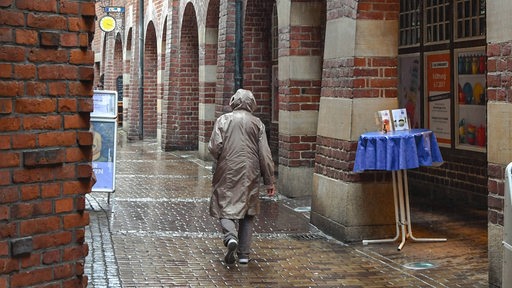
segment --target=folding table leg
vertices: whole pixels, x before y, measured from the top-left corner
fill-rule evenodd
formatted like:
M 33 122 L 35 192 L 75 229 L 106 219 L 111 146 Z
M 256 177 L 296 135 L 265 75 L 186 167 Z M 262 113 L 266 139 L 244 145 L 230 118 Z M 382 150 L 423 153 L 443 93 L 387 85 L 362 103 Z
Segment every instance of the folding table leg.
M 370 243 L 377 243 L 392 242 L 396 241 L 399 237 L 400 233 L 399 226 L 399 215 L 398 200 L 397 196 L 398 192 L 397 186 L 396 171 L 392 171 L 392 178 L 393 192 L 394 200 L 395 218 L 396 234 L 394 238 L 382 239 L 367 240 L 363 240 L 363 245 L 367 245 Z
M 408 220 L 407 231 L 408 229 L 408 235 L 413 241 L 422 242 L 443 242 L 448 240 L 445 238 L 417 238 L 413 236 L 412 230 L 412 226 L 410 212 L 409 195 L 408 184 L 407 171 L 403 170 L 404 179 L 405 197 L 406 212 L 407 214 L 406 216 Z

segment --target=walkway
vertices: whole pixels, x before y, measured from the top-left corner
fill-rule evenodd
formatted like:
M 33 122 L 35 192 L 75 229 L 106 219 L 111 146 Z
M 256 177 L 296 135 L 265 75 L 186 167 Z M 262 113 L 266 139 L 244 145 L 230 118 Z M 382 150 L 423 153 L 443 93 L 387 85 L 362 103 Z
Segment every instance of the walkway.
M 396 251 L 397 243 L 363 245 L 359 242 L 345 244 L 328 237 L 309 224 L 309 199 L 289 199 L 281 196 L 271 199 L 262 196 L 262 210 L 256 224 L 252 260 L 249 264 L 226 266 L 223 262 L 225 249 L 222 244 L 217 221 L 208 215 L 208 201 L 211 180 L 210 163 L 196 159 L 196 151 L 178 152 L 161 152 L 156 141 L 123 142 L 118 142 L 116 192 L 111 195 L 110 204 L 106 193 L 93 192 L 86 197 L 91 221 L 86 232 L 86 239 L 89 244 L 89 254 L 86 260 L 85 272 L 89 279 L 89 287 L 304 287 L 488 287 L 487 224 L 486 211 L 476 211 L 462 215 L 454 211 L 439 211 L 431 207 L 423 211 L 413 205 L 412 213 L 415 237 L 447 237 L 449 241 L 442 243 L 416 243 L 409 240 L 402 251 Z M 406 268 L 411 262 L 415 267 Z

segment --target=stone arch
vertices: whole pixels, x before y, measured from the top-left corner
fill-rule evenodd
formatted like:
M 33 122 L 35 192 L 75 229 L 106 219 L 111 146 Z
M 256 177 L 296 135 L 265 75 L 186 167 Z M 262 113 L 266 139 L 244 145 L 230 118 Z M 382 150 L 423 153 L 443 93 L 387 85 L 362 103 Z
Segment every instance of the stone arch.
M 144 84 L 143 107 L 143 127 L 144 131 L 143 136 L 152 138 L 156 137 L 157 111 L 157 66 L 157 38 L 154 24 L 151 20 L 147 26 L 144 43 Z

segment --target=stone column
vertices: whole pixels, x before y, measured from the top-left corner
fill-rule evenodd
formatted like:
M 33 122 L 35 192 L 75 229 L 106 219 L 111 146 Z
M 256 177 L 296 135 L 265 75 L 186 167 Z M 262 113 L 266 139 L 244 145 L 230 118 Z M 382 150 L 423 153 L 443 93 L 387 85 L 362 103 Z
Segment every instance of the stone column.
M 218 13 L 218 9 L 208 14 L 207 20 L 207 27 L 200 28 L 199 39 L 200 52 L 199 73 L 199 89 L 200 93 L 199 106 L 199 136 L 198 151 L 200 159 L 209 159 L 209 153 L 207 147 L 215 119 L 215 90 L 217 79 L 217 59 L 218 37 L 218 22 L 211 23 L 209 22 L 218 19 L 218 15 L 213 15 L 214 13 Z
M 323 38 L 323 26 L 325 22 L 325 3 L 318 1 L 301 2 L 297 1 L 278 1 L 279 43 L 278 77 L 279 83 L 279 173 L 278 192 L 289 197 L 311 196 L 314 163 L 315 159 L 315 147 L 317 130 L 318 110 L 321 89 Z
M 344 241 L 378 238 L 394 235 L 394 216 L 391 177 L 389 172 L 367 172 L 355 175 L 352 171 L 358 139 L 361 133 L 377 130 L 374 113 L 379 110 L 397 108 L 397 72 L 398 0 L 385 6 L 371 7 L 355 0 L 351 5 L 340 5 L 348 1 L 329 1 L 327 8 L 327 18 L 322 86 L 318 123 L 316 164 L 313 179 L 313 188 L 311 222 L 335 237 Z
M 510 68 L 512 61 L 512 38 L 510 34 L 512 30 L 512 24 L 509 20 L 512 10 L 512 2 L 503 0 L 487 1 L 487 51 L 488 57 L 487 94 L 488 98 L 487 107 L 487 131 L 488 182 L 488 222 L 488 246 L 489 268 L 489 283 L 496 286 L 501 286 L 502 265 L 503 247 L 501 243 L 503 239 L 504 175 L 504 169 L 512 160 L 512 105 L 510 73 Z

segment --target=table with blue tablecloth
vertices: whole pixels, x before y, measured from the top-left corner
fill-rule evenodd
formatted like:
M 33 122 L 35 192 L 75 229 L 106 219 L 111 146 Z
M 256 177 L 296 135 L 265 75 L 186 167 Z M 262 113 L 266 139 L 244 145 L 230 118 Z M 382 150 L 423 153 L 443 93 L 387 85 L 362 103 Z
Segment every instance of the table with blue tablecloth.
M 407 169 L 417 168 L 421 166 L 430 166 L 441 165 L 443 161 L 437 141 L 433 132 L 427 129 L 411 129 L 407 130 L 386 132 L 368 132 L 361 135 L 359 139 L 356 154 L 355 164 L 353 168 L 354 172 L 362 172 L 366 170 L 383 170 L 392 172 L 395 210 L 396 234 L 394 238 L 387 239 L 363 240 L 363 244 L 389 242 L 395 242 L 402 235 L 402 240 L 397 250 L 403 249 L 407 236 L 416 241 L 446 241 L 446 238 L 418 238 L 413 236 L 410 220 L 410 212 L 409 197 L 407 177 Z

